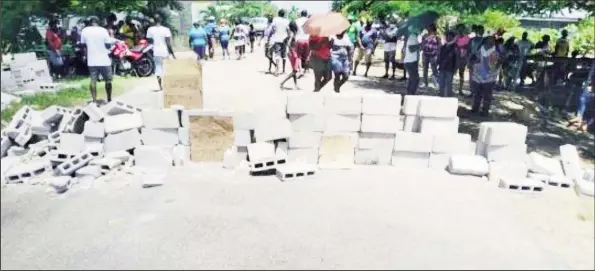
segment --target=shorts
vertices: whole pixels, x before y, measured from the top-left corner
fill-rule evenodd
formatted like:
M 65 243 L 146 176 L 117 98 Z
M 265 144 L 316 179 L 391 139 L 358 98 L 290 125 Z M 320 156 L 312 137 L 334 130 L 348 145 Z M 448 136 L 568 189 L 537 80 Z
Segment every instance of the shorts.
M 289 59 L 292 69 L 293 72 L 298 72 L 301 66 L 302 60 L 300 59 L 298 54 L 296 50 L 292 49 L 290 49 L 288 57 L 289 57 Z
M 308 41 L 298 41 L 296 44 L 296 48 L 298 57 L 303 61 L 301 62 L 306 62 L 310 54 L 309 45 Z
M 331 58 L 331 63 L 332 71 L 337 74 L 343 73 L 349 75 L 351 71 L 351 64 L 347 58 L 343 59 L 339 58 Z
M 51 65 L 55 67 L 63 66 L 64 65 L 61 53 L 59 51 L 49 50 L 47 52 Z
M 220 42 L 222 49 L 228 49 L 229 43 L 229 41 L 227 40 L 221 40 Z
M 285 58 L 286 56 L 286 48 L 285 44 L 280 42 L 276 42 L 273 46 L 273 56 L 276 57 L 281 58 Z
M 112 78 L 112 67 L 110 66 L 92 66 L 88 67 L 90 75 L 90 81 L 94 83 L 94 82 L 98 81 L 100 74 L 102 78 L 106 83 L 111 82 Z
M 205 56 L 205 46 L 203 45 L 199 45 L 197 46 L 193 46 L 193 49 L 196 54 L 197 54 L 198 58 L 199 59 L 203 59 Z
M 357 48 L 356 56 L 355 61 L 360 63 L 365 56 L 365 63 L 367 64 L 371 64 L 372 62 L 372 49 L 370 48 L 360 49 L 362 48 Z
M 161 77 L 163 74 L 163 60 L 167 57 L 159 56 L 154 56 L 153 59 L 155 68 L 155 72 L 154 72 L 156 76 Z
M 384 54 L 384 62 L 387 63 L 392 63 L 396 62 L 396 51 L 385 51 Z

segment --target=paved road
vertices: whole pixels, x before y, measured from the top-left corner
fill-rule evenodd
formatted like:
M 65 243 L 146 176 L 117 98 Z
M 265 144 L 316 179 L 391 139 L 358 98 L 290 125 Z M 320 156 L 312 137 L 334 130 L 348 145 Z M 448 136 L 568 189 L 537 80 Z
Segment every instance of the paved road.
M 135 269 L 358 269 L 453 268 L 594 269 L 594 243 L 593 200 L 579 198 L 570 190 L 547 189 L 542 195 L 517 194 L 497 188 L 495 184 L 476 178 L 451 176 L 442 172 L 388 167 L 360 167 L 346 171 L 320 171 L 312 180 L 282 184 L 274 177 L 250 177 L 247 172 L 225 170 L 218 165 L 204 164 L 178 168 L 168 174 L 166 186 L 149 189 L 140 188 L 138 176 L 122 177 L 86 190 L 78 188 L 58 197 L 38 186 L 10 186 L 2 189 L 1 236 L 1 269 L 41 268 L 48 269 Z M 255 56 L 244 61 L 210 62 L 205 84 L 207 107 L 226 109 L 242 106 L 247 108 L 272 102 L 283 95 L 272 79 L 250 63 L 267 63 Z M 129 97 L 141 96 L 151 91 L 148 87 Z M 229 74 L 230 67 L 241 70 L 241 74 Z

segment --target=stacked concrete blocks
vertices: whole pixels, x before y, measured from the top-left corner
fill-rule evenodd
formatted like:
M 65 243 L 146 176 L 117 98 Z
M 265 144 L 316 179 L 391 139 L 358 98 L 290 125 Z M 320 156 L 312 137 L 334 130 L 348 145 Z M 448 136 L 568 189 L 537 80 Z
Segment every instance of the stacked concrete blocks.
M 316 93 L 293 93 L 287 96 L 287 112 L 291 127 L 292 133 L 288 140 L 288 148 L 287 152 L 288 158 L 288 162 L 314 164 L 318 164 L 319 151 L 320 143 L 325 126 L 324 97 Z
M 501 178 L 518 179 L 526 178 L 528 170 L 526 162 L 527 158 L 526 152 L 527 146 L 525 142 L 527 135 L 527 127 L 520 124 L 509 122 L 484 122 L 480 124 L 477 141 L 476 154 L 484 157 L 488 160 L 490 167 L 489 180 L 498 183 Z
M 248 155 L 250 158 L 249 165 L 251 173 L 258 173 L 267 172 L 272 170 L 276 170 L 277 166 L 283 165 L 287 164 L 287 157 L 278 157 L 276 153 L 274 143 L 266 142 L 259 142 L 257 143 L 252 143 L 247 147 L 248 151 Z
M 362 118 L 361 131 L 355 152 L 355 163 L 365 165 L 390 165 L 394 146 L 395 134 L 403 129 L 400 116 L 401 106 L 401 95 L 382 95 L 372 94 L 370 95 L 364 95 L 362 99 Z
M 432 148 L 433 135 L 429 134 L 416 133 L 403 131 L 399 131 L 396 135 L 394 143 L 391 164 L 394 166 L 401 168 L 429 168 L 429 163 L 430 155 Z

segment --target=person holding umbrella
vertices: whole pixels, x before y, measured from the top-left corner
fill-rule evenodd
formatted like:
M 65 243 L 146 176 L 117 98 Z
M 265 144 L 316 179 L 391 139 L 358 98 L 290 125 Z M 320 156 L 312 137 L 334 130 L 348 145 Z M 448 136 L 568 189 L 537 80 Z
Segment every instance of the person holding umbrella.
M 419 77 L 419 59 L 420 45 L 418 39 L 419 29 L 411 24 L 408 28 L 408 36 L 406 40 L 405 49 L 404 65 L 407 72 L 409 76 L 407 83 L 407 93 L 411 95 L 416 95 L 419 85 L 420 78 Z

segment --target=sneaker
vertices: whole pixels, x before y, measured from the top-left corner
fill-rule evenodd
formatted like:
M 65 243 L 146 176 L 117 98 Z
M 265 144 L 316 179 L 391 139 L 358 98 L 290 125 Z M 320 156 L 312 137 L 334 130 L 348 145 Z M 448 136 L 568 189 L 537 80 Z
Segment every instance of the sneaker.
M 386 79 L 390 78 L 389 77 L 388 73 L 387 75 L 386 73 L 385 75 L 380 78 Z

